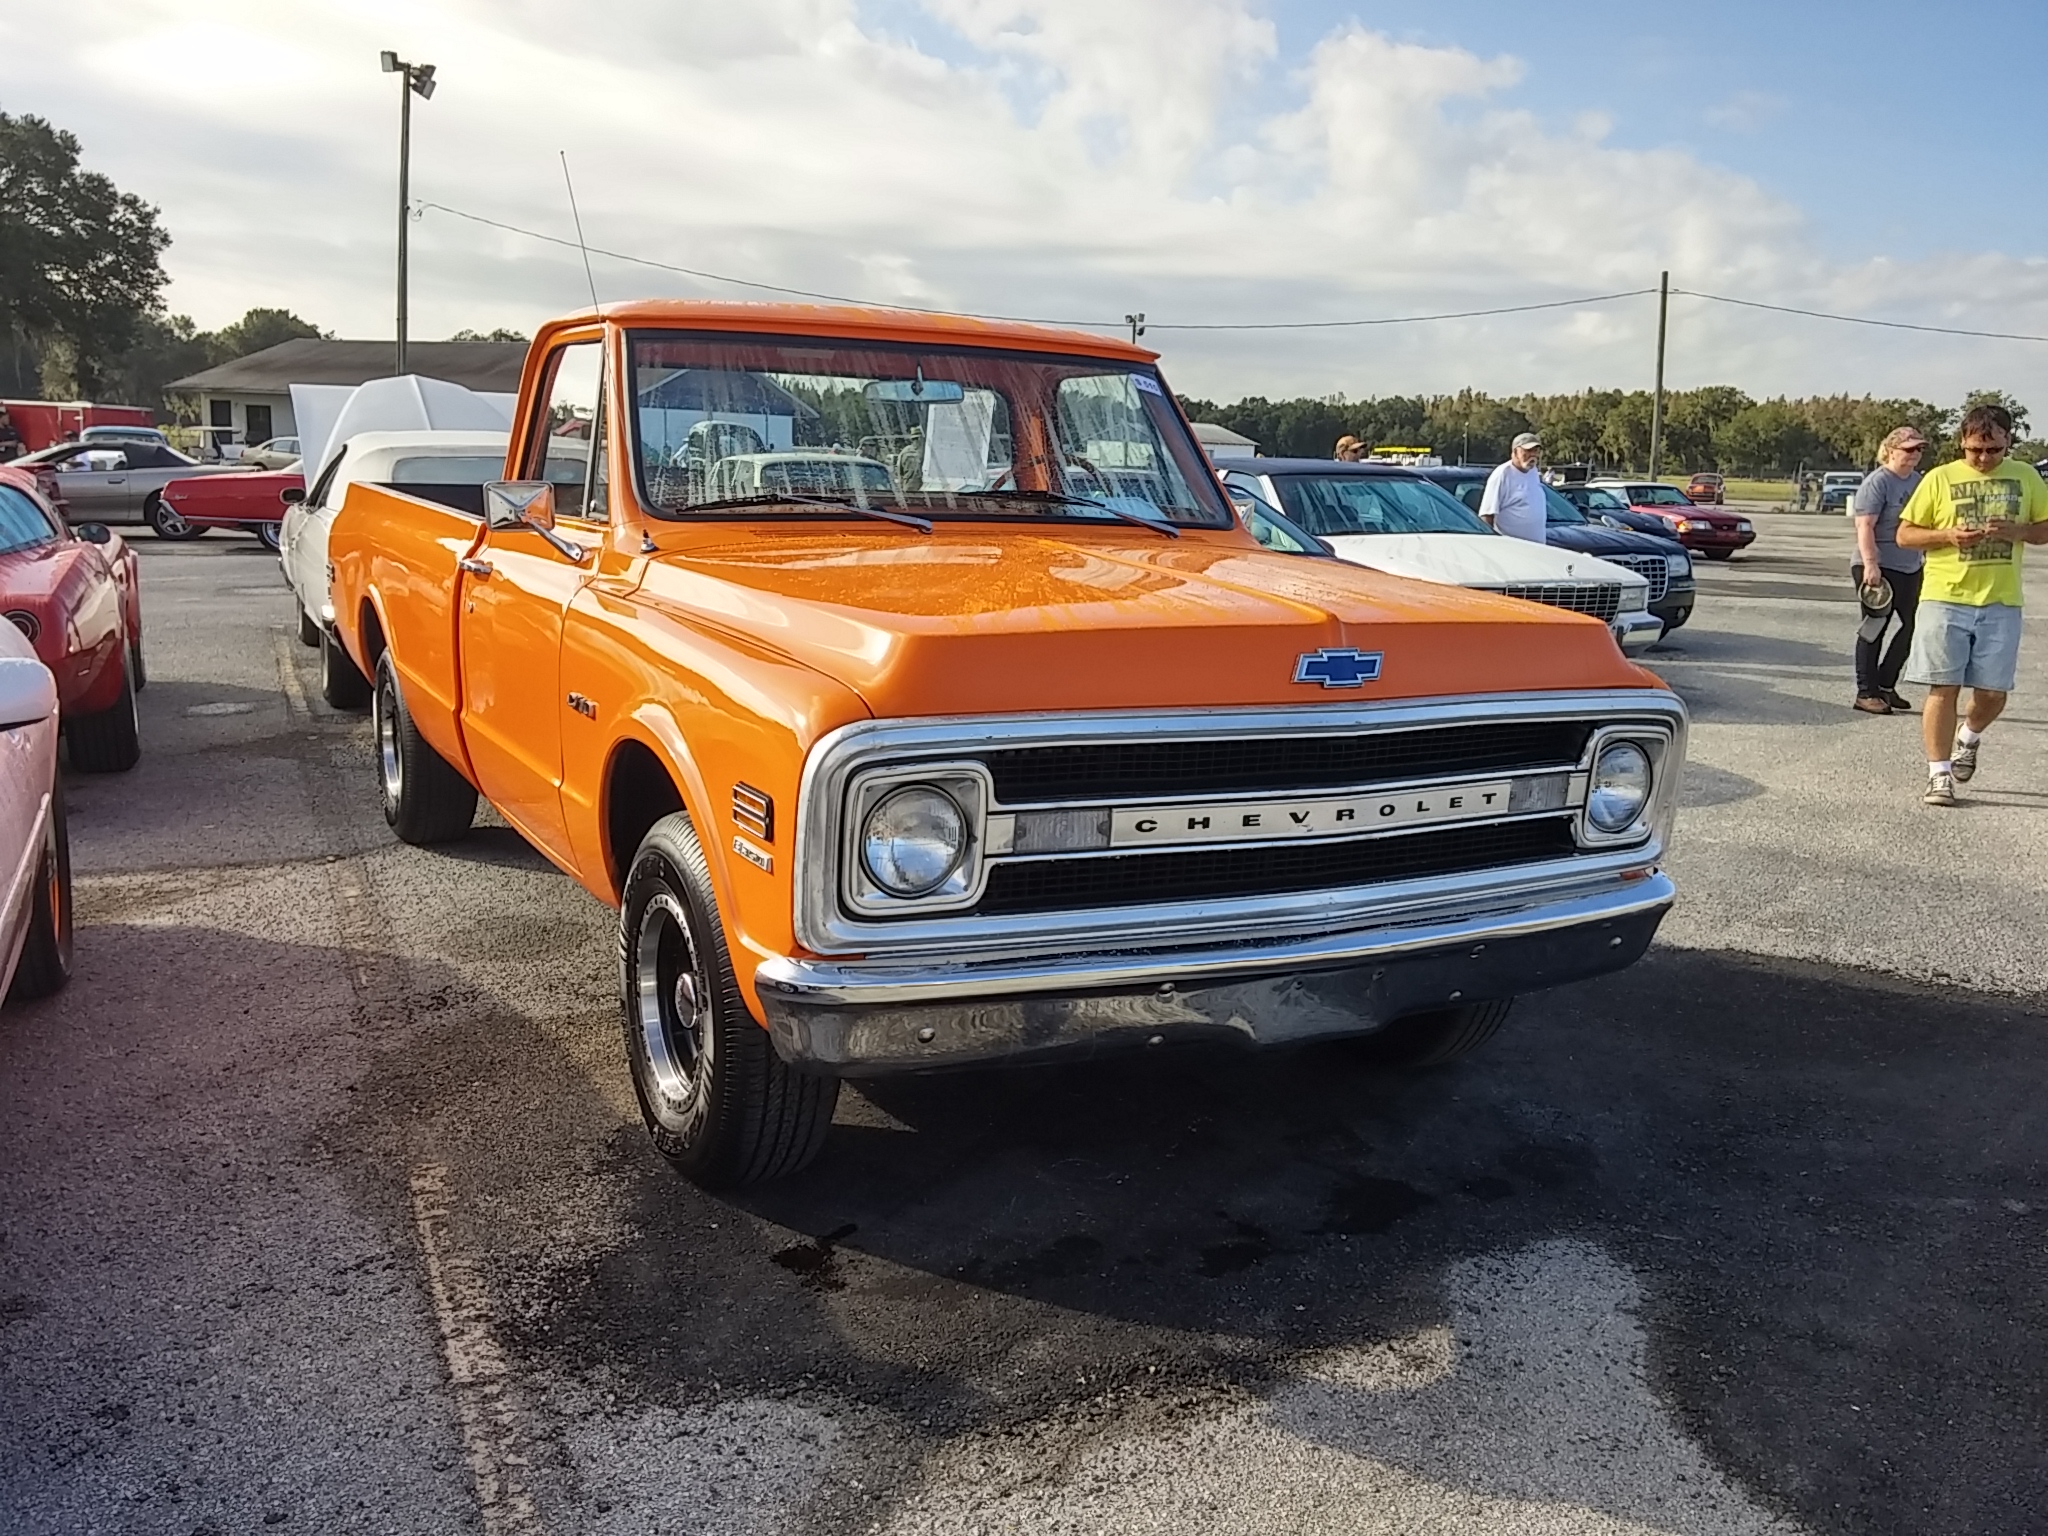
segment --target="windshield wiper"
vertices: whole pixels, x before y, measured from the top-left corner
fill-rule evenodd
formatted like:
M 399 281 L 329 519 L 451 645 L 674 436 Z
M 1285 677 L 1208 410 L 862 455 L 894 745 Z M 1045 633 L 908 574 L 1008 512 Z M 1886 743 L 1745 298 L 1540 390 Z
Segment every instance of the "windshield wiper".
M 694 503 L 678 510 L 686 514 L 696 512 L 751 505 L 798 504 L 823 507 L 837 511 L 852 511 L 871 518 L 913 528 L 928 535 L 935 530 L 930 520 L 906 513 L 893 512 L 847 499 L 832 499 L 791 492 L 777 492 Z
M 1180 537 L 1179 529 L 1167 522 L 1145 517 L 1101 500 L 1055 491 L 1009 491 L 984 490 L 952 492 L 953 495 L 1006 499 L 1048 501 L 1056 504 L 1083 507 L 1104 511 L 1115 517 L 1176 539 Z

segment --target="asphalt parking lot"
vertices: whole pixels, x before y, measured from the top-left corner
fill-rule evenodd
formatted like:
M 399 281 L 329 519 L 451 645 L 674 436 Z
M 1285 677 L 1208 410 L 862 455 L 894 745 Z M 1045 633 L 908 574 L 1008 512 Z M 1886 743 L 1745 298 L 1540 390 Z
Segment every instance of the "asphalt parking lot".
M 1650 657 L 1695 711 L 1676 910 L 1647 960 L 1621 976 L 1527 1000 L 1488 1050 L 1451 1070 L 1386 1076 L 1336 1047 L 1258 1057 L 1198 1053 L 1078 1067 L 900 1081 L 845 1095 L 826 1159 L 789 1184 L 716 1200 L 670 1176 L 641 1133 L 619 1047 L 608 914 L 500 826 L 432 853 L 393 844 L 375 812 L 366 727 L 323 711 L 274 562 L 247 539 L 139 540 L 150 652 L 142 766 L 120 779 L 71 778 L 80 974 L 61 997 L 0 1015 L 0 1527 L 10 1532 L 815 1533 L 2023 1532 L 2048 1527 L 2048 1018 L 2048 635 L 2033 634 L 2015 703 L 1958 810 L 1924 809 L 1917 721 L 1850 712 L 1848 537 L 1840 518 L 1765 516 L 1751 556 L 1702 569 L 1696 621 Z M 2048 623 L 2048 564 L 2031 591 Z

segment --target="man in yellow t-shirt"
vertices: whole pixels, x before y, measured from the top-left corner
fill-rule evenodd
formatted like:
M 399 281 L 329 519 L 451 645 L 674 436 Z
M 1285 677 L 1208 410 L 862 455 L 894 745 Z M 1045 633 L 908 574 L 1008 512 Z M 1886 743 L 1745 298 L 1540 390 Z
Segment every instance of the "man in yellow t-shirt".
M 2012 416 L 2003 407 L 1988 405 L 1969 410 L 1960 429 L 1962 459 L 1927 472 L 1900 514 L 1897 542 L 1901 548 L 1926 551 L 1921 605 L 1906 677 L 1930 688 L 1922 713 L 1929 777 L 1924 804 L 1954 806 L 1956 784 L 1974 777 L 1982 734 L 2003 710 L 2016 675 L 2022 608 L 2021 559 L 2023 545 L 2048 543 L 2048 486 L 2030 464 L 2006 460 L 2013 434 Z M 1959 728 L 1957 723 L 1960 692 L 1966 684 L 1972 692 Z

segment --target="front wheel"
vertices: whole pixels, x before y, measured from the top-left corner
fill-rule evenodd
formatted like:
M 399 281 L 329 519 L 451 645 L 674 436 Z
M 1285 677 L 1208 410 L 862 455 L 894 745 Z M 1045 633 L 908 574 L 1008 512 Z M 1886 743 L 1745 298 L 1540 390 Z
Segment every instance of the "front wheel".
M 1410 1067 L 1428 1067 L 1448 1062 L 1473 1052 L 1498 1032 L 1511 1010 L 1513 998 L 1487 1001 L 1411 1015 L 1396 1020 L 1375 1033 L 1361 1038 L 1357 1043 L 1366 1058 L 1380 1064 Z
M 730 962 L 704 855 L 687 814 L 675 813 L 654 824 L 635 855 L 625 883 L 618 940 L 625 1043 L 636 1095 L 654 1145 L 680 1172 L 704 1189 L 730 1188 L 795 1172 L 817 1156 L 830 1128 L 838 1091 L 838 1080 L 800 1071 L 783 1062 L 742 998 Z
M 281 538 L 279 525 L 275 523 L 258 523 L 255 528 L 255 535 L 263 547 L 271 553 L 279 553 L 281 549 Z
M 30 923 L 15 974 L 6 996 L 10 1002 L 45 997 L 63 988 L 72 973 L 73 937 L 71 873 L 67 823 L 61 781 L 53 782 L 51 812 L 36 873 Z
M 168 541 L 183 542 L 203 536 L 207 529 L 190 524 L 172 508 L 165 504 L 160 495 L 153 494 L 147 500 L 144 510 L 145 520 L 157 537 Z
M 449 841 L 465 836 L 473 823 L 478 796 L 475 788 L 420 736 L 404 704 L 388 649 L 379 660 L 374 698 L 374 725 L 382 806 L 385 818 L 400 840 L 417 846 Z
M 1724 549 L 1702 551 L 1711 560 L 1724 562 L 1731 559 L 1736 551 Z

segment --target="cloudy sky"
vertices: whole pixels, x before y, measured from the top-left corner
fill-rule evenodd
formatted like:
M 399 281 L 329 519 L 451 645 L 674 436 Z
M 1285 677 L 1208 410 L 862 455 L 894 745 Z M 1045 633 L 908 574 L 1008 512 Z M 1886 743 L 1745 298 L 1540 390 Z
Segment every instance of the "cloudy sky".
M 351 338 L 391 333 L 397 79 L 378 72 L 380 48 L 438 65 L 439 91 L 414 112 L 415 199 L 563 238 L 573 235 L 557 151 L 568 151 L 591 244 L 683 267 L 861 299 L 1110 325 L 1141 309 L 1177 387 L 1205 395 L 1648 386 L 1654 350 L 1654 298 L 1471 321 L 1329 330 L 1177 330 L 1169 327 L 1395 316 L 1532 303 L 1653 286 L 1665 267 L 1678 288 L 1923 324 L 2048 335 L 2048 205 L 2034 193 L 2044 115 L 2031 84 L 2048 44 L 2048 5 L 1982 0 L 1943 35 L 1928 8 L 1889 0 L 1512 5 L 1492 0 L 687 0 L 354 0 L 203 9 L 183 0 L 70 0 L 57 26 L 48 7 L 0 7 L 0 110 L 44 115 L 83 139 L 88 163 L 159 206 L 170 231 L 171 306 L 215 326 L 255 304 L 280 304 Z M 1949 401 L 1973 386 L 2007 387 L 2048 413 L 2048 345 L 1865 329 L 1677 298 L 1672 301 L 1671 383 L 1731 382 L 1754 392 L 1908 393 Z M 431 209 L 413 224 L 413 336 L 533 323 L 588 299 L 576 252 Z M 599 296 L 746 296 L 748 290 L 597 256 Z

